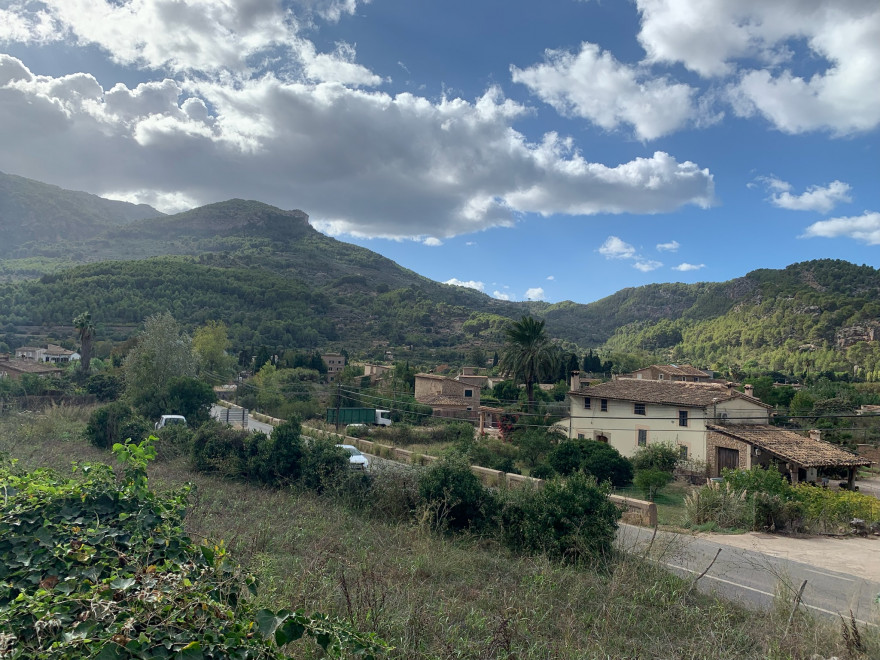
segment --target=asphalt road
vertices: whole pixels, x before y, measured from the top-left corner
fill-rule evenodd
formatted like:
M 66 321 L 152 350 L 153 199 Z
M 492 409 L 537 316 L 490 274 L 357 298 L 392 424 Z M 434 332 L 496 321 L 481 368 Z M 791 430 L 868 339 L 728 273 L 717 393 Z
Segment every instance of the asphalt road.
M 802 599 L 803 605 L 815 613 L 836 617 L 840 614 L 848 618 L 850 609 L 858 622 L 869 625 L 880 625 L 880 605 L 876 602 L 880 593 L 880 583 L 819 567 L 691 536 L 659 531 L 650 550 L 650 557 L 681 576 L 695 578 L 712 564 L 710 569 L 696 584 L 705 593 L 716 593 L 754 607 L 766 608 L 772 605 L 777 591 L 783 593 L 786 602 L 792 602 L 802 582 L 808 580 Z M 619 547 L 630 552 L 645 552 L 654 530 L 621 524 L 618 536 Z M 717 552 L 717 560 L 711 564 Z

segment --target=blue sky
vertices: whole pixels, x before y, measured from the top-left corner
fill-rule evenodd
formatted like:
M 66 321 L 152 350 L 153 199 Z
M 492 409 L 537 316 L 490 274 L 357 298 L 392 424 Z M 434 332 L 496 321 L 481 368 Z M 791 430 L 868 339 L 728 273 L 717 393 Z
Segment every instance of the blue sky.
M 725 281 L 757 268 L 779 268 L 798 261 L 829 257 L 877 266 L 880 241 L 880 6 L 875 0 L 604 0 L 504 1 L 364 0 L 0 0 L 0 170 L 173 212 L 238 196 L 305 211 L 320 231 L 370 248 L 434 280 L 463 284 L 500 298 L 590 302 L 627 287 L 657 282 Z

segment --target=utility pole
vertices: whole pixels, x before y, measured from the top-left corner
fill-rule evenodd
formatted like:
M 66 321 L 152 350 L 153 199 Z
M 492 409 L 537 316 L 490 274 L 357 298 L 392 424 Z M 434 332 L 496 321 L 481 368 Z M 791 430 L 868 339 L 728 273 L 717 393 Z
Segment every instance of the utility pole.
M 337 433 L 339 432 L 340 419 L 341 411 L 340 413 L 341 403 L 340 389 L 341 383 L 337 381 L 337 396 L 335 428 Z

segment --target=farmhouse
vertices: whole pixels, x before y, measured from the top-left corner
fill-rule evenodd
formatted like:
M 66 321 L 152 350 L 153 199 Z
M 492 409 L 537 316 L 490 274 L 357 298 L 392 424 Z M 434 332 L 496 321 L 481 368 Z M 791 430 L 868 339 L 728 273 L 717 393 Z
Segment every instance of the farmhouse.
M 638 449 L 652 443 L 668 443 L 678 447 L 681 458 L 705 462 L 709 476 L 719 476 L 722 469 L 776 465 L 796 483 L 801 480 L 816 481 L 822 468 L 848 468 L 852 477 L 856 466 L 871 463 L 816 437 L 805 437 L 795 432 L 770 425 L 770 407 L 748 393 L 740 393 L 729 384 L 629 379 L 620 379 L 569 391 L 570 417 L 557 424 L 570 438 L 586 438 L 609 443 L 627 457 L 633 456 Z

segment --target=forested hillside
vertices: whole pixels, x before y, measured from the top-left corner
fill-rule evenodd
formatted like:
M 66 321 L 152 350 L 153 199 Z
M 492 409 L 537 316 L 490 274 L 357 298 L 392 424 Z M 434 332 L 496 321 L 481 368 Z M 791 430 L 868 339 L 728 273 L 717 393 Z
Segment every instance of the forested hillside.
M 46 256 L 59 256 L 64 243 L 90 238 L 110 228 L 134 221 L 164 215 L 152 207 L 105 199 L 88 193 L 71 191 L 29 179 L 0 172 L 0 234 L 4 238 L 0 242 L 0 257 L 26 256 L 42 246 L 57 244 L 52 250 L 43 250 Z
M 0 306 L 6 347 L 20 344 L 25 332 L 63 338 L 73 316 L 89 309 L 105 338 L 125 339 L 150 314 L 167 310 L 190 328 L 215 318 L 226 322 L 236 351 L 264 345 L 272 350 L 344 348 L 380 359 L 387 349 L 404 350 L 436 360 L 458 359 L 474 345 L 492 351 L 502 343 L 504 324 L 527 313 L 546 319 L 549 334 L 574 352 L 595 349 L 616 354 L 618 367 L 658 361 L 684 361 L 721 370 L 776 371 L 794 375 L 806 371 L 833 371 L 880 379 L 880 285 L 880 275 L 874 268 L 829 260 L 800 263 L 781 270 L 758 270 L 728 282 L 691 284 L 669 283 L 626 289 L 590 304 L 500 301 L 473 290 L 434 282 L 367 249 L 330 238 L 312 228 L 304 211 L 286 211 L 256 201 L 232 200 L 161 218 L 154 209 L 115 202 L 7 175 L 0 175 L 0 219 L 16 238 L 2 244 L 10 258 L 0 256 Z

